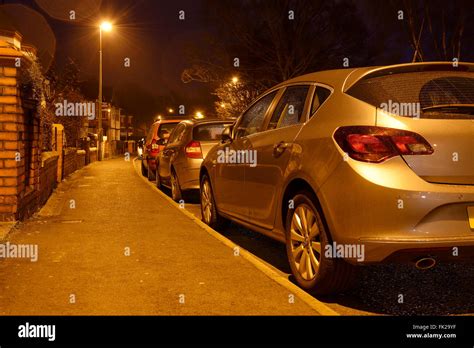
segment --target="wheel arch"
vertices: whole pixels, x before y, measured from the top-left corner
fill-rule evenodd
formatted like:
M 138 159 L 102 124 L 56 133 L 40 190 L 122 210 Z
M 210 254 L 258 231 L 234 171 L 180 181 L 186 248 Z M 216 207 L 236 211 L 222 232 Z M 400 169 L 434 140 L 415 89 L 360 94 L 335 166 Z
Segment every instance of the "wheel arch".
M 208 170 L 205 166 L 201 166 L 200 169 L 199 176 L 199 180 L 200 184 L 204 175 L 207 175 L 209 178 L 210 179 L 209 171 Z
M 292 196 L 301 191 L 305 191 L 309 193 L 311 197 L 309 197 L 319 211 L 320 214 L 328 235 L 329 240 L 332 242 L 332 236 L 331 231 L 329 227 L 326 215 L 316 192 L 308 181 L 302 178 L 298 177 L 293 179 L 289 182 L 285 188 L 282 198 L 281 205 L 281 222 L 284 229 L 286 228 L 286 220 L 289 207 L 288 203 Z

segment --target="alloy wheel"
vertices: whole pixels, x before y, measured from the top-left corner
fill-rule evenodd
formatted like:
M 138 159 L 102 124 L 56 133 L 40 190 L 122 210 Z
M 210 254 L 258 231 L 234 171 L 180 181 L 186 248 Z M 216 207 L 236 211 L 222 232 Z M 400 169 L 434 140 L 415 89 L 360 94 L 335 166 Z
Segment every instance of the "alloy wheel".
M 319 265 L 321 258 L 321 246 L 320 231 L 316 214 L 311 207 L 305 204 L 297 206 L 292 216 L 290 233 L 291 243 L 291 249 L 294 259 L 295 266 L 302 278 L 309 281 L 315 278 L 319 270 Z
M 177 201 L 181 199 L 181 194 L 178 180 L 175 173 L 173 172 L 171 175 L 171 184 L 172 196 L 173 200 Z
M 206 224 L 210 224 L 211 223 L 212 213 L 212 195 L 210 185 L 208 181 L 209 180 L 205 180 L 202 185 L 201 194 L 201 200 L 202 212 L 204 220 Z

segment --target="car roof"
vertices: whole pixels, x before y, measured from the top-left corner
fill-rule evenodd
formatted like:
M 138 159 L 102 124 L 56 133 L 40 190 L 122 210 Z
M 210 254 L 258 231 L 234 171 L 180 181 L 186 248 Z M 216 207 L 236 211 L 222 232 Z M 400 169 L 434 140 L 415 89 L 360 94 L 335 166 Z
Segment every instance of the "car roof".
M 178 123 L 184 120 L 182 118 L 180 119 L 168 118 L 170 119 L 162 119 L 154 122 L 153 125 L 158 124 L 176 123 Z
M 197 120 L 192 119 L 190 120 L 185 120 L 180 123 L 185 123 L 190 125 L 194 127 L 194 126 L 206 124 L 215 124 L 226 123 L 230 124 L 234 122 L 234 120 L 227 120 L 215 118 L 216 119 Z
M 307 74 L 296 77 L 283 82 L 271 89 L 278 88 L 291 84 L 295 84 L 307 82 L 325 84 L 337 90 L 344 91 L 350 88 L 356 82 L 365 77 L 380 74 L 390 74 L 396 72 L 430 71 L 438 69 L 446 70 L 446 69 L 463 71 L 464 70 L 474 71 L 474 63 L 458 62 L 456 68 L 452 62 L 442 62 L 436 61 L 434 62 L 408 63 L 394 65 L 353 68 L 329 70 L 321 71 Z

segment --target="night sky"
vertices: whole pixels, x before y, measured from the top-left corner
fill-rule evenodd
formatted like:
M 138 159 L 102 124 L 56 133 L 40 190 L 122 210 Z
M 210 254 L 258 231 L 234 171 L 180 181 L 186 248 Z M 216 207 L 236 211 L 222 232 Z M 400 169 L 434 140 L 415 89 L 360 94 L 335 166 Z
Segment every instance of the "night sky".
M 98 71 L 98 49 L 99 33 L 95 25 L 103 18 L 110 19 L 115 25 L 113 32 L 104 34 L 103 44 L 104 66 L 104 86 L 108 85 L 123 89 L 140 87 L 145 92 L 157 97 L 165 95 L 170 97 L 177 104 L 191 105 L 193 109 L 202 108 L 212 104 L 212 97 L 207 85 L 197 83 L 185 84 L 181 82 L 180 75 L 185 66 L 184 51 L 187 44 L 197 38 L 202 31 L 213 30 L 202 13 L 200 0 L 182 0 L 168 1 L 146 0 L 116 0 L 102 1 L 102 8 L 100 17 L 96 12 L 88 19 L 75 21 L 65 20 L 61 21 L 51 17 L 33 1 L 16 1 L 6 0 L 5 4 L 25 4 L 42 14 L 50 25 L 56 37 L 55 67 L 60 70 L 68 57 L 72 57 L 79 65 L 84 79 L 97 79 Z M 186 21 L 180 21 L 177 14 L 181 10 L 186 10 Z M 131 58 L 131 65 L 128 69 L 123 66 L 125 57 Z M 143 115 L 135 115 L 139 118 Z
M 52 40 L 47 39 L 45 26 L 50 26 L 56 40 L 56 49 L 51 52 L 54 57 L 53 68 L 60 72 L 69 56 L 76 61 L 81 71 L 81 78 L 95 88 L 98 77 L 98 48 L 99 34 L 98 25 L 103 18 L 113 22 L 115 26 L 113 32 L 104 34 L 104 83 L 105 95 L 111 95 L 112 86 L 116 94 L 129 95 L 129 100 L 121 105 L 138 119 L 150 121 L 156 114 L 164 112 L 165 105 L 174 108 L 181 104 L 186 105 L 187 113 L 192 113 L 196 110 L 211 111 L 213 106 L 213 86 L 204 83 L 194 82 L 186 84 L 181 81 L 181 72 L 191 64 L 186 54 L 187 49 L 207 35 L 215 36 L 219 41 L 232 41 L 233 37 L 223 37 L 219 31 L 216 18 L 209 14 L 210 0 L 36 0 L 0 0 L 0 4 L 23 4 L 40 13 L 35 21 L 26 16 L 17 16 L 24 19 L 23 26 L 28 33 L 24 41 L 31 41 L 39 48 L 49 47 Z M 353 8 L 347 9 L 343 15 L 350 16 L 344 23 L 355 28 L 355 19 L 364 27 L 365 33 L 361 42 L 357 42 L 351 52 L 343 52 L 352 58 L 353 66 L 383 65 L 410 62 L 413 50 L 410 44 L 406 30 L 397 19 L 397 10 L 403 7 L 404 2 L 396 0 L 388 1 L 389 6 L 374 6 L 376 1 L 360 0 L 352 2 Z M 456 4 L 466 3 L 462 0 L 441 6 L 435 1 L 427 1 L 435 11 L 439 9 L 446 18 L 447 26 L 455 29 L 455 23 L 460 14 L 467 16 L 462 56 L 464 61 L 472 61 L 474 54 L 473 41 L 468 39 L 474 34 L 473 24 L 473 13 L 460 12 Z M 425 30 L 428 45 L 423 50 L 429 60 L 440 60 L 432 55 L 433 49 L 429 33 Z M 77 9 L 77 18 L 73 21 L 68 18 L 70 8 Z M 341 68 L 339 57 L 327 68 Z M 418 12 L 423 13 L 424 1 L 417 1 Z M 124 58 L 131 58 L 131 68 L 124 67 Z M 179 10 L 184 10 L 186 18 L 183 22 L 178 17 Z M 308 45 L 317 45 L 320 38 L 315 37 Z M 212 56 L 211 47 L 205 47 L 203 51 Z M 338 46 L 339 37 L 329 40 Z M 97 94 L 96 89 L 87 96 L 92 98 Z M 435 22 L 435 31 L 440 31 Z M 52 9 L 45 9 L 45 4 Z M 61 21 L 57 16 L 64 16 Z M 241 0 L 248 4 L 249 0 Z

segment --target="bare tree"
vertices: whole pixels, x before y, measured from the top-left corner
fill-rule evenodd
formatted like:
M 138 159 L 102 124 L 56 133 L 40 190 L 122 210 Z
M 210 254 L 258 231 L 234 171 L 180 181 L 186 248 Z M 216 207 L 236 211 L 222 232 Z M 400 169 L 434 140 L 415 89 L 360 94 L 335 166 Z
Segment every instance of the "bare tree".
M 343 59 L 348 57 L 351 66 L 357 66 L 360 61 L 364 61 L 365 28 L 354 14 L 356 9 L 351 1 L 345 0 L 334 2 L 319 0 L 306 1 L 288 0 L 235 0 L 225 1 L 213 0 L 208 3 L 210 21 L 215 24 L 214 32 L 203 42 L 194 43 L 188 53 L 190 67 L 182 72 L 182 81 L 188 83 L 195 81 L 211 83 L 218 97 L 216 112 L 227 114 L 228 110 L 220 110 L 222 104 L 231 104 L 230 100 L 240 100 L 242 95 L 224 97 L 224 93 L 243 92 L 227 85 L 233 75 L 238 75 L 242 90 L 246 90 L 248 95 L 255 95 L 268 87 L 290 78 L 314 71 L 332 68 L 343 68 Z M 357 51 L 362 52 L 356 55 L 350 54 Z
M 464 36 L 468 14 L 472 17 L 472 3 L 464 1 L 454 1 L 450 2 L 435 0 L 428 1 L 424 0 L 416 1 L 403 0 L 401 6 L 405 11 L 407 18 L 405 22 L 410 44 L 413 50 L 413 62 L 431 59 L 450 61 L 455 58 L 459 61 L 462 57 L 462 47 L 465 42 Z M 435 53 L 429 55 L 425 54 L 425 50 Z M 396 6 L 401 4 L 398 2 L 391 2 Z

